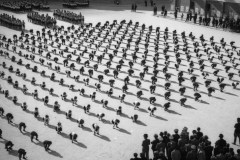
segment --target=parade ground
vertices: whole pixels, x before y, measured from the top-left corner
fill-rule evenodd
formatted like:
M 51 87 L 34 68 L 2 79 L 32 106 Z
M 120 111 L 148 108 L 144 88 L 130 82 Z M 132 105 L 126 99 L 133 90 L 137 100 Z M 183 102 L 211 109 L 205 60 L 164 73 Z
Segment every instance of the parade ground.
M 213 87 L 217 89 L 210 98 L 204 83 L 206 79 L 203 78 L 198 66 L 198 59 L 193 57 L 195 71 L 194 72 L 200 85 L 198 91 L 202 96 L 200 101 L 195 101 L 193 88 L 188 71 L 189 62 L 186 61 L 186 57 L 181 55 L 182 61 L 179 70 L 183 70 L 186 80 L 182 83 L 187 89 L 183 97 L 187 98 L 186 105 L 182 107 L 179 103 L 180 98 L 178 82 L 178 71 L 175 70 L 174 65 L 170 63 L 168 71 L 171 75 L 171 85 L 170 90 L 172 94 L 170 98 L 171 106 L 168 111 L 164 110 L 163 105 L 168 101 L 164 99 L 165 88 L 164 90 L 165 79 L 162 69 L 164 66 L 164 61 L 160 59 L 158 79 L 155 93 L 151 94 L 149 90 L 153 68 L 149 67 L 149 73 L 146 74 L 140 89 L 136 87 L 135 82 L 144 67 L 140 65 L 140 60 L 133 66 L 134 74 L 131 78 L 125 100 L 121 103 L 119 97 L 122 93 L 123 79 L 127 76 L 128 66 L 128 59 L 132 59 L 130 55 L 125 62 L 117 79 L 115 79 L 113 97 L 109 97 L 106 93 L 110 88 L 108 81 L 113 78 L 111 69 L 109 75 L 105 76 L 103 71 L 106 67 L 107 59 L 103 59 L 103 63 L 98 65 L 98 71 L 94 72 L 93 76 L 90 80 L 89 86 L 86 86 L 82 80 L 89 77 L 87 71 L 90 68 L 85 68 L 85 74 L 80 76 L 81 82 L 76 82 L 72 77 L 67 77 L 65 73 L 69 68 L 64 68 L 62 64 L 60 74 L 44 65 L 37 63 L 40 56 L 36 55 L 35 62 L 22 58 L 24 64 L 29 63 L 31 67 L 37 66 L 39 71 L 45 70 L 48 77 L 54 72 L 57 80 L 63 78 L 65 84 L 74 84 L 76 89 L 71 92 L 67 86 L 62 86 L 46 77 L 42 77 L 39 73 L 35 73 L 3 56 L 0 57 L 0 64 L 5 62 L 8 68 L 11 64 L 16 71 L 17 67 L 22 73 L 26 73 L 28 81 L 22 79 L 0 66 L 0 71 L 6 72 L 6 77 L 11 76 L 13 81 L 18 80 L 20 87 L 26 83 L 29 94 L 38 89 L 39 99 L 49 96 L 49 102 L 50 106 L 44 105 L 42 101 L 34 99 L 33 96 L 24 94 L 20 89 L 14 89 L 5 79 L 0 79 L 0 85 L 5 90 L 9 90 L 10 97 L 18 96 L 18 103 L 27 102 L 29 111 L 34 111 L 34 107 L 38 107 L 40 116 L 43 117 L 48 114 L 50 118 L 50 126 L 45 126 L 41 118 L 37 119 L 31 112 L 24 112 L 20 106 L 15 104 L 9 99 L 4 97 L 4 94 L 0 94 L 0 106 L 4 108 L 5 114 L 11 112 L 14 116 L 13 121 L 16 125 L 10 125 L 4 117 L 0 117 L 0 128 L 2 129 L 4 139 L 0 139 L 0 160 L 18 160 L 17 151 L 7 153 L 4 148 L 5 140 L 11 140 L 14 144 L 14 149 L 23 148 L 27 151 L 27 156 L 29 160 L 55 160 L 59 159 L 68 160 L 127 160 L 131 158 L 135 152 L 140 154 L 143 134 L 148 134 L 150 139 L 153 140 L 153 135 L 165 131 L 172 133 L 177 127 L 181 133 L 182 128 L 186 126 L 190 133 L 199 126 L 202 132 L 207 135 L 212 142 L 213 147 L 220 133 L 224 134 L 224 139 L 236 150 L 240 148 L 240 145 L 233 145 L 234 135 L 234 125 L 240 114 L 239 108 L 240 100 L 240 85 L 234 90 L 232 86 L 232 82 L 240 82 L 240 78 L 238 74 L 239 68 L 233 69 L 234 77 L 230 81 L 220 60 L 218 62 L 219 73 L 220 77 L 224 77 L 224 81 L 227 85 L 222 93 L 220 92 L 216 76 L 210 74 L 207 79 L 211 79 Z M 214 40 L 218 45 L 223 37 L 229 48 L 229 42 L 235 41 L 236 50 L 239 51 L 240 43 L 240 34 L 213 28 L 198 25 L 171 18 L 171 13 L 165 18 L 159 13 L 154 15 L 151 7 L 146 8 L 140 3 L 136 12 L 131 12 L 131 4 L 126 4 L 120 5 L 101 3 L 95 0 L 88 8 L 66 9 L 76 13 L 81 12 L 85 19 L 86 24 L 92 23 L 94 27 L 99 21 L 103 25 L 107 20 L 111 24 L 115 19 L 119 24 L 123 19 L 128 23 L 131 19 L 134 24 L 139 21 L 139 26 L 146 25 L 146 28 L 153 25 L 153 30 L 160 26 L 160 49 L 159 47 L 160 58 L 164 58 L 163 51 L 163 31 L 168 27 L 170 37 L 169 41 L 170 49 L 169 48 L 170 61 L 176 61 L 174 51 L 173 53 L 172 31 L 176 30 L 178 35 L 185 31 L 187 37 L 191 31 L 200 44 L 199 37 L 203 34 L 207 44 L 211 47 L 209 38 L 214 35 Z M 25 26 L 26 32 L 32 29 L 36 33 L 37 30 L 41 31 L 43 26 L 33 24 L 28 21 L 26 13 L 16 13 L 0 10 L 0 13 L 7 13 L 25 21 Z M 54 143 L 50 146 L 51 152 L 46 152 L 43 146 L 38 142 L 31 143 L 29 135 L 30 131 L 35 131 L 39 134 L 39 141 L 50 140 Z M 15 34 L 19 36 L 21 32 L 0 26 L 0 34 L 4 35 L 8 38 L 12 38 Z M 148 98 L 153 96 L 157 99 L 154 105 L 157 109 L 154 116 L 150 116 L 148 109 L 150 105 Z M 55 8 L 62 9 L 62 4 L 55 2 L 50 2 L 51 11 L 36 11 L 52 16 Z M 150 66 L 153 65 L 154 48 L 149 48 L 149 56 L 146 64 Z M 98 81 L 98 75 L 104 75 L 101 91 L 96 91 L 95 86 Z M 53 112 L 52 106 L 56 100 L 60 103 L 62 113 Z M 100 127 L 100 136 L 93 135 L 92 123 L 97 123 Z M 72 143 L 68 136 L 72 131 L 78 134 L 78 143 Z M 79 75 L 79 69 L 88 58 L 82 58 L 81 65 L 75 65 L 77 70 L 71 71 L 73 76 Z M 42 82 L 46 83 L 47 88 L 54 88 L 54 95 L 49 95 L 49 92 L 40 88 Z M 27 126 L 26 133 L 21 133 L 17 126 L 20 122 L 24 122 Z M 207 58 L 203 56 L 206 66 L 204 70 L 210 73 L 213 71 Z M 57 134 L 55 128 L 58 122 L 61 122 L 63 127 L 62 135 Z M 112 120 L 117 118 L 120 120 L 119 129 L 113 129 Z M 57 20 L 57 26 L 70 27 L 72 24 L 63 21 Z M 75 96 L 79 97 L 78 98 L 77 106 L 72 106 L 70 99 Z M 82 107 L 91 104 L 90 114 L 85 114 Z M 79 128 L 76 120 L 85 119 L 84 128 Z M 112 64 L 112 69 L 116 66 L 121 57 L 116 55 Z M 71 109 L 73 120 L 66 119 L 65 113 Z M 118 116 L 115 110 L 121 105 L 124 115 Z M 108 108 L 102 108 L 101 99 L 108 100 Z M 99 121 L 96 115 L 100 113 L 105 113 L 104 121 Z M 135 124 L 131 118 L 134 114 L 138 114 L 139 122 Z M 139 110 L 135 109 L 133 105 L 134 101 L 139 101 L 141 105 Z M 144 92 L 141 99 L 137 98 L 136 93 L 141 89 Z M 84 88 L 86 96 L 79 95 L 78 89 Z M 89 95 L 96 92 L 96 100 L 92 101 Z M 62 100 L 60 94 L 67 93 L 67 100 Z M 31 85 L 32 76 L 36 78 L 36 85 Z M 189 42 L 190 51 L 193 52 L 194 46 Z M 140 52 L 144 52 L 144 45 L 140 45 Z M 90 62 L 90 67 L 97 63 L 96 60 Z M 105 43 L 97 54 L 103 51 Z M 203 47 L 200 47 L 200 53 L 203 53 Z M 14 55 L 11 51 L 8 51 L 10 56 Z M 59 58 L 59 62 L 62 63 L 63 58 Z M 239 55 L 235 62 L 239 62 Z M 140 58 L 143 54 L 137 53 Z M 113 53 L 113 48 L 108 51 Z M 131 49 L 134 50 L 134 42 Z M 150 150 L 150 158 L 153 154 Z M 28 52 L 24 49 L 23 53 Z M 18 55 L 15 55 L 18 60 Z M 18 48 L 17 51 L 22 50 Z

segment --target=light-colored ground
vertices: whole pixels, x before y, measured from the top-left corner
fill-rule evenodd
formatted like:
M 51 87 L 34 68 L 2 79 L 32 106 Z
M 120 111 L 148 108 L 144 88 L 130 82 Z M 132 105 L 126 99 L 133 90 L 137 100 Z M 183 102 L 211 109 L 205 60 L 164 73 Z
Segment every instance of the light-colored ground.
M 209 104 L 199 103 L 189 97 L 186 104 L 196 109 L 181 107 L 179 103 L 173 102 L 170 109 L 178 114 L 169 113 L 164 111 L 162 107 L 157 107 L 156 115 L 160 118 L 149 117 L 149 113 L 134 110 L 132 106 L 125 104 L 120 104 L 121 101 L 109 97 L 105 94 L 97 93 L 97 100 L 108 99 L 110 107 L 115 109 L 120 105 L 123 107 L 123 112 L 129 116 L 134 114 L 138 114 L 140 119 L 146 126 L 132 123 L 131 119 L 123 117 L 116 116 L 116 113 L 110 110 L 103 109 L 101 104 L 95 103 L 88 98 L 79 96 L 78 92 L 71 92 L 65 87 L 59 87 L 58 83 L 54 83 L 48 79 L 19 66 L 0 56 L 0 64 L 4 61 L 9 65 L 13 65 L 14 69 L 19 68 L 21 72 L 27 72 L 27 78 L 30 79 L 35 76 L 38 84 L 45 81 L 48 88 L 53 87 L 58 96 L 64 91 L 68 93 L 68 99 L 78 95 L 78 105 L 83 106 L 89 103 L 92 105 L 91 112 L 96 113 L 105 112 L 107 121 L 117 117 L 121 120 L 119 127 L 121 127 L 123 132 L 112 129 L 112 125 L 99 122 L 96 117 L 85 115 L 81 108 L 73 107 L 71 103 L 62 101 L 59 97 L 54 97 L 50 96 L 50 104 L 53 104 L 55 100 L 59 101 L 62 110 L 66 111 L 72 109 L 74 119 L 83 118 L 89 130 L 83 130 L 77 127 L 77 124 L 67 120 L 63 114 L 57 114 L 53 112 L 51 108 L 44 106 L 42 102 L 36 101 L 30 96 L 23 95 L 22 91 L 13 89 L 8 85 L 6 81 L 0 80 L 2 87 L 10 90 L 10 96 L 18 95 L 19 102 L 28 102 L 29 110 L 33 111 L 35 107 L 39 108 L 41 117 L 48 113 L 50 116 L 50 124 L 55 125 L 60 120 L 63 125 L 63 132 L 67 134 L 74 130 L 78 135 L 79 145 L 72 144 L 69 139 L 56 134 L 56 131 L 45 126 L 32 115 L 22 111 L 20 107 L 14 105 L 0 93 L 1 106 L 4 107 L 6 113 L 10 112 L 14 114 L 14 123 L 25 122 L 27 126 L 26 130 L 30 132 L 34 130 L 38 132 L 40 141 L 49 140 L 53 141 L 53 145 L 50 148 L 56 153 L 48 154 L 43 147 L 30 142 L 30 138 L 28 136 L 21 134 L 17 128 L 7 124 L 6 120 L 0 119 L 0 126 L 3 131 L 3 135 L 4 139 L 13 140 L 15 151 L 20 147 L 26 149 L 28 159 L 40 160 L 45 159 L 60 159 L 73 160 L 77 159 L 90 160 L 104 159 L 109 160 L 118 160 L 129 159 L 134 152 L 141 152 L 141 147 L 142 135 L 147 132 L 152 140 L 153 134 L 166 130 L 172 133 L 174 128 L 182 128 L 187 125 L 190 132 L 200 126 L 205 134 L 207 134 L 212 142 L 216 141 L 219 133 L 223 133 L 226 139 L 229 143 L 233 143 L 233 127 L 239 114 L 239 97 L 240 93 L 239 90 L 233 90 L 231 86 L 227 86 L 224 94 L 217 90 L 214 96 L 219 98 L 209 97 L 202 92 L 202 99 Z M 155 27 L 160 26 L 162 31 L 166 26 L 171 31 L 176 29 L 178 33 L 186 30 L 187 36 L 190 31 L 198 38 L 202 33 L 207 40 L 213 35 L 215 37 L 215 41 L 219 42 L 220 38 L 224 37 L 227 42 L 236 41 L 236 45 L 240 46 L 239 40 L 240 36 L 239 34 L 221 31 L 194 25 L 153 16 L 151 11 L 143 11 L 131 12 L 128 8 L 125 10 L 119 6 L 97 6 L 96 8 L 73 10 L 75 12 L 81 12 L 85 17 L 86 23 L 96 23 L 116 20 L 120 21 L 124 19 L 142 24 L 151 25 Z M 4 69 L 5 73 L 12 76 L 13 80 L 18 80 L 20 85 L 27 84 L 30 92 L 38 88 L 40 98 L 48 95 L 48 92 L 41 90 L 39 86 L 33 86 L 28 82 L 24 81 L 13 74 Z M 56 74 L 57 79 L 64 78 L 67 83 L 75 84 L 76 88 L 85 88 L 87 95 L 91 94 L 95 89 L 89 87 L 85 87 L 83 83 L 77 83 L 71 79 L 67 79 L 65 75 Z M 4 144 L 0 142 L 0 159 L 7 160 L 17 159 L 17 156 L 9 155 L 4 149 Z M 105 136 L 101 138 L 94 136 L 90 130 L 92 122 L 100 125 L 100 133 Z M 18 32 L 2 27 L 0 33 L 10 37 Z M 47 70 L 47 76 L 54 72 L 53 71 L 34 63 L 28 61 L 32 66 L 37 65 L 40 71 L 44 69 Z M 26 29 L 40 30 L 41 27 L 30 23 L 26 23 Z M 16 14 L 4 11 L 0 11 L 11 14 L 27 22 L 26 14 Z M 135 95 L 127 95 L 126 102 L 132 103 L 137 99 Z M 161 96 L 157 96 L 157 103 L 162 105 L 167 101 Z M 147 109 L 149 105 L 148 101 L 141 100 L 141 108 Z M 163 95 L 165 92 L 164 88 L 158 86 L 156 90 L 157 94 Z M 180 97 L 179 93 L 172 92 L 172 99 L 178 101 Z M 134 86 L 129 86 L 129 91 L 134 94 L 139 90 Z M 140 71 L 136 71 L 136 76 L 143 69 L 138 63 L 134 68 Z M 149 89 L 150 82 L 143 82 L 142 88 Z M 179 87 L 176 83 L 172 83 L 171 89 L 178 91 Z M 193 97 L 193 89 L 187 89 L 186 95 Z M 121 88 L 124 81 L 116 80 L 116 86 Z M 102 84 L 102 90 L 106 91 L 110 88 L 108 84 Z M 114 96 L 116 97 L 121 94 L 121 90 L 114 89 Z M 163 86 L 165 82 L 163 78 L 158 78 L 158 84 Z M 191 82 L 187 79 L 183 84 L 192 88 Z M 201 84 L 199 90 L 206 93 L 207 89 Z M 150 97 L 149 91 L 144 90 L 144 98 Z M 203 76 L 198 76 L 198 82 L 204 84 Z M 69 24 L 58 20 L 58 25 L 62 25 L 69 26 Z M 97 81 L 91 78 L 90 83 L 93 87 Z M 173 69 L 168 70 L 175 76 L 178 73 Z M 123 79 L 127 74 L 120 73 L 119 78 Z M 179 69 L 187 71 L 187 66 L 181 66 Z M 137 78 L 131 78 L 130 82 L 134 84 Z M 99 66 L 100 71 L 104 70 L 107 66 Z M 170 81 L 177 81 L 177 78 L 173 76 Z M 221 71 L 221 75 L 227 77 L 225 72 Z M 95 73 L 93 78 L 97 78 L 99 72 Z M 161 71 L 158 77 L 165 77 Z M 150 80 L 151 75 L 147 75 L 145 79 Z M 104 82 L 108 82 L 109 77 L 105 77 Z M 235 75 L 234 79 L 239 81 L 239 77 Z M 123 67 L 123 71 L 127 71 L 128 67 Z M 210 72 L 213 71 L 208 67 L 205 69 Z M 213 82 L 213 86 L 217 87 L 217 82 Z M 226 83 L 231 84 L 231 82 L 226 79 Z M 171 60 L 175 61 L 175 57 L 171 57 Z M 230 145 L 236 149 L 240 147 Z M 28 62 L 23 58 L 23 63 Z M 186 78 L 191 77 L 186 73 Z M 215 79 L 211 74 L 210 79 Z M 186 60 L 182 64 L 187 65 Z M 81 76 L 81 80 L 87 76 Z M 194 73 L 200 74 L 199 70 Z M 119 57 L 113 60 L 118 61 Z M 218 67 L 224 70 L 223 66 Z M 52 11 L 47 13 L 52 15 Z M 150 55 L 155 54 L 150 51 Z M 170 55 L 175 55 L 172 51 Z M 40 56 L 36 56 L 37 61 Z M 197 58 L 193 60 L 197 63 Z M 76 68 L 81 68 L 78 64 Z M 211 63 L 206 62 L 207 66 Z M 1 72 L 4 68 L 0 67 Z M 76 75 L 77 71 L 72 73 Z M 158 68 L 162 69 L 163 65 Z M 237 69 L 233 72 L 237 73 Z M 152 65 L 152 62 L 147 63 Z M 174 67 L 172 63 L 171 67 Z

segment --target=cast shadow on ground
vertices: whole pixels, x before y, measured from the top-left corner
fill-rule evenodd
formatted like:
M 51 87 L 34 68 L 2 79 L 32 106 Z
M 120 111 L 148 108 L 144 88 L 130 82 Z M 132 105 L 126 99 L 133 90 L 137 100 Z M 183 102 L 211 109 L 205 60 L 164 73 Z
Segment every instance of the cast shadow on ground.
M 26 131 L 21 133 L 24 135 L 30 137 L 31 136 L 30 132 Z
M 111 141 L 107 136 L 103 135 L 98 135 L 96 136 L 106 141 L 110 142 Z
M 76 142 L 72 143 L 82 148 L 87 148 L 87 146 L 82 143 L 74 141 Z
M 223 92 L 229 95 L 235 96 L 238 97 L 238 95 L 228 92 Z
M 155 103 L 152 105 L 159 107 L 163 107 L 161 104 Z
M 125 100 L 123 103 L 130 106 L 133 106 L 133 104 L 129 102 L 125 102 Z
M 154 117 L 154 118 L 165 121 L 169 121 L 168 120 L 162 117 L 156 115 L 152 117 Z
M 13 150 L 15 149 L 12 150 L 8 152 L 9 154 L 10 155 L 18 157 L 18 150 Z
M 223 98 L 214 96 L 210 96 L 212 97 L 220 100 L 226 100 Z
M 85 126 L 84 127 L 83 125 L 82 130 L 90 132 L 92 132 L 91 128 L 89 128 Z
M 146 124 L 139 120 L 136 122 L 136 124 L 144 126 L 148 126 Z
M 131 119 L 127 114 L 123 113 L 119 116 L 126 118 Z
M 196 111 L 196 108 L 195 108 L 190 105 L 183 105 L 183 107 L 191 109 L 195 109 Z
M 143 108 L 139 108 L 140 113 L 141 112 L 148 113 L 148 111 Z
M 201 100 L 200 103 L 206 104 L 210 104 L 209 103 L 203 100 Z
M 181 115 L 181 114 L 173 110 L 167 109 L 169 110 L 165 110 L 169 113 L 174 114 Z
M 119 128 L 118 131 L 123 133 L 131 135 L 131 133 L 126 130 L 122 128 Z
M 63 156 L 59 153 L 57 151 L 51 150 L 47 152 L 50 153 L 48 154 L 61 158 L 63 158 Z

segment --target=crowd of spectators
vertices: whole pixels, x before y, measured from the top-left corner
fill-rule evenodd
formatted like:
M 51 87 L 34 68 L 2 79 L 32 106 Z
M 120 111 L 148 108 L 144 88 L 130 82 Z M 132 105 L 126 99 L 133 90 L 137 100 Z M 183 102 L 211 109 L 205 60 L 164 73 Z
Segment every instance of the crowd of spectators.
M 32 9 L 49 9 L 49 7 L 48 3 L 44 3 L 40 0 L 28 0 L 12 1 L 8 1 L 4 0 L 6 1 L 1 1 L 0 4 L 0 8 L 6 10 L 17 12 L 21 12 L 32 11 Z
M 21 20 L 14 17 L 13 15 L 11 16 L 5 13 L 1 14 L 0 15 L 0 24 L 3 26 L 5 26 L 12 29 L 20 30 L 24 30 L 25 28 L 25 22 Z
M 215 146 L 213 146 L 207 135 L 203 134 L 199 126 L 196 130 L 192 130 L 192 134 L 188 132 L 188 128 L 184 127 L 179 135 L 179 129 L 175 129 L 173 134 L 168 133 L 167 131 L 162 132 L 161 131 L 159 135 L 155 134 L 153 140 L 148 139 L 148 134 L 143 135 L 144 139 L 142 143 L 142 151 L 139 158 L 137 153 L 132 154 L 135 157 L 130 160 L 149 160 L 149 154 L 150 146 L 151 144 L 151 149 L 153 153 L 153 160 L 240 160 L 240 149 L 237 150 L 237 153 L 235 153 L 234 149 L 230 147 L 230 145 L 224 138 L 224 134 L 219 134 L 219 139 L 215 142 Z M 239 121 L 235 124 L 234 139 L 234 146 L 238 137 L 240 145 L 240 117 L 236 120 Z
M 62 3 L 63 6 L 69 8 L 84 7 L 90 6 L 89 5 L 89 0 L 72 0 Z
M 56 9 L 53 14 L 55 17 L 61 20 L 67 21 L 74 24 L 83 24 L 84 22 L 84 17 L 81 13 L 81 12 L 78 14 L 76 14 L 76 13 L 65 10 Z
M 28 13 L 27 17 L 29 21 L 35 24 L 42 25 L 46 27 L 51 27 L 55 26 L 57 22 L 55 18 L 51 17 L 47 14 L 46 15 L 42 14 L 40 14 L 37 12 L 30 12 L 32 13 Z
M 218 28 L 220 28 L 224 30 L 228 30 L 234 32 L 240 32 L 240 18 L 236 19 L 228 17 L 230 16 L 223 17 L 219 17 L 215 16 L 211 17 L 205 17 L 196 13 L 191 13 L 193 12 L 189 11 L 186 16 L 185 19 L 185 22 L 189 22 L 191 21 L 196 24 L 213 27 Z M 177 9 L 174 13 L 174 17 L 177 18 L 178 13 Z M 181 20 L 183 20 L 184 19 L 184 15 L 182 12 L 181 16 Z

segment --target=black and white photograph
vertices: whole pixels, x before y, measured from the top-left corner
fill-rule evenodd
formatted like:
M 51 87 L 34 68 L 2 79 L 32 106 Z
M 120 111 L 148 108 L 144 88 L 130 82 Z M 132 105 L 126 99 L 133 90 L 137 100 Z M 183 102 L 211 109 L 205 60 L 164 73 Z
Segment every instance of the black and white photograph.
M 157 160 L 240 160 L 240 4 L 240 0 L 0 0 L 0 160 Z

